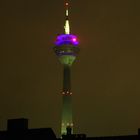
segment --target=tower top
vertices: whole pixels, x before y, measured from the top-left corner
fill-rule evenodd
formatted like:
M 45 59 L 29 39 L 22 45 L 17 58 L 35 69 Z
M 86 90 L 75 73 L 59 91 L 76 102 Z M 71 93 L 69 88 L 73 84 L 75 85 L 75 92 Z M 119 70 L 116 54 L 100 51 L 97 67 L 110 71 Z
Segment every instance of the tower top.
M 67 2 L 65 2 L 65 16 L 66 16 L 64 28 L 65 34 L 70 34 L 70 30 L 69 19 L 69 3 Z
M 79 51 L 79 47 L 78 46 L 79 42 L 76 35 L 70 33 L 69 16 L 69 5 L 68 0 L 65 0 L 65 19 L 64 30 L 64 34 L 59 34 L 56 39 L 55 44 L 54 51 L 59 58 L 59 59 L 61 63 L 62 64 L 66 66 L 71 66 L 76 58 L 77 55 Z

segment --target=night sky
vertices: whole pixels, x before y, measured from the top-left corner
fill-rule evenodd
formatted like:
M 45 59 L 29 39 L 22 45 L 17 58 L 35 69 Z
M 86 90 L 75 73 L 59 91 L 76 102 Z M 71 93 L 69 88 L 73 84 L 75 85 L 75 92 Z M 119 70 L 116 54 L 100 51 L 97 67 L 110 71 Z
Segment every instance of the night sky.
M 72 67 L 72 80 L 73 102 L 73 111 L 74 129 L 75 133 L 85 133 L 89 136 L 125 135 L 130 134 L 137 134 L 137 129 L 140 128 L 140 0 L 71 0 L 70 18 L 71 32 L 75 34 L 79 37 L 81 51 Z M 55 40 L 58 33 L 63 33 L 64 17 L 64 0 L 4 0 L 0 2 L 0 90 L 0 130 L 6 130 L 6 119 L 19 118 L 24 117 L 29 119 L 29 128 L 52 127 L 57 135 L 60 133 L 61 113 L 61 106 L 62 100 L 61 96 L 62 82 L 62 75 L 63 67 L 59 62 L 52 49 Z

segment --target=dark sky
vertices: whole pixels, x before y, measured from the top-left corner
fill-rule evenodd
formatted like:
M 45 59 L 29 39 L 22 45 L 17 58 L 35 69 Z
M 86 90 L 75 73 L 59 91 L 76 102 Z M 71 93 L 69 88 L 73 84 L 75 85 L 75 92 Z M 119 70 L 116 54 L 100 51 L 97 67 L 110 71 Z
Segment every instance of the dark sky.
M 140 26 L 140 0 L 71 0 L 70 22 L 72 33 L 77 34 L 79 38 L 81 51 L 75 63 L 72 68 L 73 111 L 74 123 L 74 129 L 76 133 L 85 133 L 89 136 L 123 135 L 132 134 L 137 134 L 137 129 L 140 128 Z M 48 127 L 52 127 L 58 136 L 60 132 L 61 114 L 61 107 L 62 71 L 62 67 L 59 62 L 52 49 L 57 33 L 63 33 L 64 17 L 64 0 L 4 0 L 0 2 L 0 90 L 0 130 L 6 129 L 6 119 L 17 118 L 22 117 L 29 118 L 29 128 Z

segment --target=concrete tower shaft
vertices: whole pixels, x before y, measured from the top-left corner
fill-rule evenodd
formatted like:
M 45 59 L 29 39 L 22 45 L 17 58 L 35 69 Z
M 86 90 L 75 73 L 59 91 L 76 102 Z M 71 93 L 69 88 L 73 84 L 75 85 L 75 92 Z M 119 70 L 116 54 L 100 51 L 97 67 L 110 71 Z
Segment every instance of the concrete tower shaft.
M 71 75 L 70 66 L 68 65 L 64 65 L 63 78 L 63 90 L 64 92 L 68 92 L 69 91 L 70 93 L 71 89 Z
M 72 96 L 71 87 L 71 77 L 70 66 L 66 65 L 64 65 L 63 78 L 63 85 L 62 100 L 62 119 L 61 134 L 66 134 L 66 131 L 67 127 L 70 127 L 73 133 L 73 126 L 72 111 L 72 99 L 71 94 Z

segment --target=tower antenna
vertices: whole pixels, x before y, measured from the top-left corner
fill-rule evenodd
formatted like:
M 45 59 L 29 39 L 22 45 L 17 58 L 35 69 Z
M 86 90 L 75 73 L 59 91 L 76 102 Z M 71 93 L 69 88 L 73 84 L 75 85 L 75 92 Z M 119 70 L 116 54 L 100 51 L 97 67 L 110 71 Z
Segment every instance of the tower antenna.
M 69 19 L 69 4 L 66 0 L 65 5 L 65 16 L 66 16 L 64 28 L 65 32 L 65 34 L 70 34 L 70 30 Z

